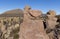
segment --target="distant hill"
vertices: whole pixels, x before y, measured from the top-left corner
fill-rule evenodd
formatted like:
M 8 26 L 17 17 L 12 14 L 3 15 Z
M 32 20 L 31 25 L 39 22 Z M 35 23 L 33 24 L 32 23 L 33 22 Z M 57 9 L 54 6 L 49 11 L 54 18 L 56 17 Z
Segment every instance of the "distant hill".
M 0 17 L 5 16 L 23 16 L 23 10 L 19 9 L 13 9 L 15 10 L 10 10 L 5 12 L 2 14 L 0 14 Z

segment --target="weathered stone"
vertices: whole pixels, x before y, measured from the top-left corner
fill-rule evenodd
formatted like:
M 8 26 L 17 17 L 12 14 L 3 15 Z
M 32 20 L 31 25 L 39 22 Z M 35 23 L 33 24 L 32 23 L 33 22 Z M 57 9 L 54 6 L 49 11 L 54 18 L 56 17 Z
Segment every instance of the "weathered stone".
M 46 13 L 52 16 L 56 16 L 56 12 L 52 10 L 50 10 Z
M 43 24 L 41 20 L 34 20 L 36 21 L 30 20 L 32 21 L 26 22 L 26 21 L 22 23 L 24 24 L 21 24 L 20 31 L 20 39 L 38 39 L 42 38 L 46 39 L 49 38 L 44 36 L 46 36 L 44 30 Z M 35 36 L 36 35 L 38 36 Z
M 35 17 L 43 15 L 42 14 L 42 12 L 38 10 L 30 10 L 30 14 L 31 14 Z M 34 13 L 34 14 L 33 15 L 33 13 Z
M 29 12 L 29 11 L 25 12 L 25 14 L 24 14 L 24 20 L 23 20 L 23 23 L 20 25 L 20 38 L 19 39 L 49 39 L 44 30 L 43 21 L 40 18 L 39 20 L 33 20 L 29 18 L 32 17 L 31 15 L 33 15 L 35 17 L 36 16 L 36 17 L 39 16 L 40 14 L 39 14 L 39 11 L 31 11 L 31 12 Z M 37 12 L 35 14 L 33 12 Z M 29 14 L 29 13 L 31 13 Z M 30 14 L 31 14 L 31 15 Z M 37 15 L 36 15 L 37 14 Z
M 46 21 L 47 28 L 48 27 L 52 29 L 56 27 L 55 26 L 59 23 L 55 22 L 57 21 L 57 18 L 53 16 L 49 15 L 48 16 L 47 14 L 48 18 Z
M 24 9 L 24 10 L 28 12 L 31 8 L 30 6 L 26 5 Z
M 46 21 L 47 30 L 48 30 L 47 32 L 48 32 L 48 35 L 50 39 L 56 39 L 57 37 L 56 37 L 56 30 L 55 30 L 55 27 L 58 23 L 57 23 L 57 18 L 55 17 L 56 16 L 56 13 L 54 11 L 50 11 L 48 12 L 47 17 L 49 18 Z M 49 31 L 49 28 L 51 31 Z M 49 32 L 48 31 L 49 31 Z

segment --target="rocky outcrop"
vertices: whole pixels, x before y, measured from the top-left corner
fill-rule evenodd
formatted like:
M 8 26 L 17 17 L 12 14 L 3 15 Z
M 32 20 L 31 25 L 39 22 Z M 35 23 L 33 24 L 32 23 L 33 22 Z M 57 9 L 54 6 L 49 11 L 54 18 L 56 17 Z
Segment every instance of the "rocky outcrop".
M 25 12 L 24 12 L 24 20 L 23 20 L 23 23 L 20 25 L 20 38 L 19 39 L 49 39 L 44 30 L 44 26 L 43 26 L 43 20 L 39 19 L 38 20 L 36 19 L 36 20 L 34 20 L 30 18 L 37 18 L 39 16 L 43 14 L 40 11 L 37 10 L 31 10 L 30 8 L 25 8 L 24 10 L 25 10 Z M 27 9 L 25 10 L 25 9 Z M 26 11 L 26 10 L 28 10 Z
M 56 39 L 59 38 L 55 36 L 57 36 L 56 31 L 55 29 L 57 24 L 58 24 L 57 19 L 55 16 L 56 16 L 56 13 L 55 12 L 50 10 L 47 15 L 48 19 L 47 17 L 46 23 L 47 29 L 46 27 L 46 32 L 47 32 L 50 39 Z

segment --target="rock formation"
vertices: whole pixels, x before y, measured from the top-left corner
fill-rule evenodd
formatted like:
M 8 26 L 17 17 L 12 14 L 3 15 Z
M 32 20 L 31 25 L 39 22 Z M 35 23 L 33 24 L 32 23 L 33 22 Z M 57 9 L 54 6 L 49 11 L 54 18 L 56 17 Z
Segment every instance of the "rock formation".
M 42 15 L 40 11 L 36 10 L 31 10 L 30 6 L 29 8 L 27 7 L 23 10 L 25 11 L 24 14 L 24 18 L 23 22 L 20 26 L 20 38 L 18 39 L 49 39 L 44 30 L 43 22 L 44 21 L 40 19 L 36 20 L 38 19 L 34 20 L 30 18 L 36 18 L 40 15 Z M 26 12 L 26 10 L 27 10 L 27 11 Z
M 57 23 L 57 18 L 55 16 L 56 16 L 56 13 L 54 11 L 51 10 L 47 14 L 48 19 L 46 20 L 47 32 L 49 31 L 48 35 L 49 35 L 49 37 L 50 39 L 57 39 L 55 38 L 55 34 L 56 34 L 54 30 L 55 27 L 58 23 Z M 50 30 L 50 31 L 49 30 Z
M 56 24 L 57 26 L 57 21 L 56 23 L 57 19 L 56 16 L 55 18 L 56 14 L 54 11 L 49 11 L 48 13 L 50 14 L 47 14 L 48 19 L 46 20 L 47 24 L 47 28 L 48 27 L 53 29 L 55 26 Z

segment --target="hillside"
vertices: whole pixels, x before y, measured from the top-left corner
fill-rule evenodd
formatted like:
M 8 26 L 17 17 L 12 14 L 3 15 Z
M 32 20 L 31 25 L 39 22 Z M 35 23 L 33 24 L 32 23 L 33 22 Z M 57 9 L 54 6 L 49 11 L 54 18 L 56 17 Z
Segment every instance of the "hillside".
M 20 9 L 15 9 L 7 11 L 2 14 L 0 14 L 0 17 L 5 16 L 14 16 L 12 17 L 17 16 L 22 16 L 23 15 L 23 11 Z

